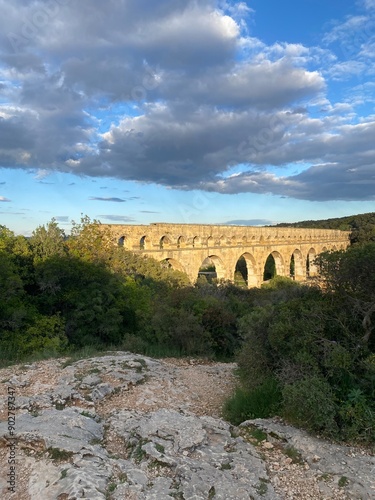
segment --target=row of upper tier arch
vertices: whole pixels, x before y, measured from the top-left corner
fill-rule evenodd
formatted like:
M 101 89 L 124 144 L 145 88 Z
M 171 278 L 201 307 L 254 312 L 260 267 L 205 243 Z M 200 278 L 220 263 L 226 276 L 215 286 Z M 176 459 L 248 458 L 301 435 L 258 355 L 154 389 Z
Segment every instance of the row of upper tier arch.
M 198 236 L 187 237 L 181 235 L 176 237 L 168 234 L 163 234 L 160 238 L 156 237 L 152 238 L 146 234 L 142 236 L 139 241 L 124 235 L 118 238 L 118 245 L 122 247 L 134 250 L 155 250 L 177 248 L 177 249 L 186 248 L 198 248 L 211 247 L 234 246 L 255 245 L 259 244 L 263 245 L 268 242 L 276 242 L 316 241 L 318 238 L 321 242 L 330 240 L 330 235 L 323 232 L 322 233 L 306 234 L 300 234 L 295 236 L 279 234 L 278 233 L 266 235 L 260 234 L 255 235 L 231 236 L 222 235 L 218 236 L 208 236 L 204 237 Z

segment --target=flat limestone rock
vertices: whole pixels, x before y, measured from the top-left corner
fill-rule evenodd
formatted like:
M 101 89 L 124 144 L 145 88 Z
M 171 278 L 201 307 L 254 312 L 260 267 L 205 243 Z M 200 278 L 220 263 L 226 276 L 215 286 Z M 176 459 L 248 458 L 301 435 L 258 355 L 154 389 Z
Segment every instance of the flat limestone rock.
M 240 427 L 254 426 L 264 431 L 273 438 L 277 437 L 296 449 L 310 468 L 318 471 L 324 476 L 330 477 L 332 485 L 346 490 L 350 499 L 366 499 L 375 498 L 375 456 L 357 452 L 348 446 L 335 444 L 312 436 L 306 432 L 273 419 L 255 419 L 243 422 Z M 321 485 L 329 492 L 329 484 Z
M 140 498 L 169 498 L 179 494 L 181 498 L 195 500 L 214 498 L 220 500 L 231 500 L 256 498 L 261 490 L 263 499 L 277 499 L 278 497 L 268 481 L 265 465 L 253 447 L 241 438 L 231 436 L 231 426 L 219 419 L 200 417 L 169 410 L 159 410 L 154 412 L 144 413 L 137 411 L 119 411 L 113 414 L 108 421 L 112 431 L 129 445 L 129 459 L 133 464 L 133 468 L 147 473 L 150 481 L 137 490 Z M 114 493 L 114 498 L 127 498 L 123 491 L 134 492 L 134 488 L 130 485 Z M 155 491 L 155 482 L 151 479 L 155 474 L 159 481 Z M 174 478 L 172 482 L 167 478 Z
M 19 446 L 24 448 L 31 447 L 33 440 L 44 443 L 44 449 L 54 448 L 68 452 L 77 453 L 94 441 L 99 441 L 103 439 L 103 424 L 97 422 L 93 419 L 84 415 L 84 410 L 77 407 L 68 407 L 61 411 L 54 409 L 42 410 L 40 414 L 35 416 L 29 413 L 20 414 L 17 419 L 17 437 Z M 7 422 L 0 422 L 0 437 L 7 435 Z
M 242 426 L 255 425 L 268 433 L 267 444 L 256 447 L 236 428 L 219 418 L 222 402 L 232 393 L 235 381 L 232 372 L 234 365 L 174 359 L 160 361 L 127 352 L 112 352 L 105 355 L 77 361 L 67 359 L 49 360 L 0 370 L 0 497 L 9 500 L 71 500 L 81 498 L 93 500 L 157 500 L 161 499 L 208 500 L 259 500 L 329 498 L 342 500 L 375 498 L 375 457 L 310 437 L 305 433 L 274 420 L 259 420 L 245 422 Z M 6 471 L 10 440 L 8 429 L 5 394 L 11 382 L 15 389 L 15 422 L 17 449 L 17 492 L 9 496 L 7 490 Z M 303 465 L 285 464 L 289 459 L 281 454 L 276 441 L 294 446 L 304 458 Z M 332 481 L 319 481 L 321 476 L 333 477 Z M 304 496 L 300 494 L 299 484 L 304 483 Z

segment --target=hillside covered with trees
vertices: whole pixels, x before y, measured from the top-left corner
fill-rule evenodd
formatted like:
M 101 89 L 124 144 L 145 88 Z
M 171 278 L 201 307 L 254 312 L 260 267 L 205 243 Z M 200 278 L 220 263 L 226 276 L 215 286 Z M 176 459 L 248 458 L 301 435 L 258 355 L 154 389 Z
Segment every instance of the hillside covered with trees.
M 371 242 L 375 242 L 375 213 L 364 213 L 366 214 L 361 214 L 338 218 L 334 218 L 322 220 L 311 220 L 292 223 L 280 223 L 275 227 L 287 227 L 310 228 L 335 229 L 347 231 L 351 231 L 351 244 L 361 244 Z
M 375 443 L 375 274 L 373 270 L 375 243 L 357 244 L 344 251 L 323 253 L 317 260 L 321 281 L 305 286 L 283 277 L 274 277 L 260 288 L 246 289 L 227 283 L 199 281 L 193 286 L 184 274 L 164 267 L 155 260 L 137 255 L 115 246 L 98 222 L 85 217 L 78 223 L 74 223 L 71 236 L 67 237 L 54 220 L 37 228 L 30 239 L 15 235 L 4 226 L 0 226 L 0 365 L 38 357 L 72 355 L 81 349 L 119 349 L 151 355 L 200 356 L 221 360 L 238 360 L 242 384 L 226 407 L 227 418 L 236 424 L 249 418 L 280 415 L 290 422 L 330 438 Z

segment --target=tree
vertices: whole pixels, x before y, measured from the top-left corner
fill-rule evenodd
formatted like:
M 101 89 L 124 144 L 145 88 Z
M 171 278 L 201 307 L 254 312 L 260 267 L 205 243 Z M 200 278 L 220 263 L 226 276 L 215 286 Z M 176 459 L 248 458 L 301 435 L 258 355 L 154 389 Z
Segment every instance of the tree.
M 116 273 L 124 277 L 131 277 L 139 283 L 146 286 L 162 288 L 169 287 L 177 288 L 189 285 L 189 280 L 186 274 L 172 268 L 165 267 L 159 262 L 153 258 L 134 254 L 121 248 L 112 248 L 111 253 L 110 268 Z
M 24 302 L 25 298 L 22 281 L 17 271 L 16 266 L 11 258 L 7 253 L 0 251 L 0 339 L 4 330 L 15 330 L 22 325 L 23 318 L 25 315 L 25 306 Z
M 106 268 L 105 264 L 100 262 L 89 262 L 73 256 L 55 256 L 40 262 L 36 265 L 36 279 L 39 289 L 37 300 L 39 310 L 43 315 L 52 316 L 58 314 L 65 320 L 65 330 L 70 343 L 75 345 L 119 343 L 127 328 L 128 318 L 130 314 L 130 324 L 134 324 L 132 312 L 127 304 L 127 297 L 128 289 L 119 277 Z
M 12 249 L 15 236 L 14 233 L 5 226 L 4 225 L 0 225 L 0 251 L 7 252 L 9 253 Z
M 53 217 L 50 222 L 48 222 L 46 226 L 43 225 L 34 230 L 30 239 L 30 243 L 35 261 L 44 260 L 55 255 L 65 255 L 67 250 L 65 242 L 66 237 L 64 232 L 58 225 L 55 219 Z
M 362 342 L 366 344 L 370 342 L 373 348 L 375 347 L 375 339 L 371 338 L 375 326 L 374 322 L 375 314 L 375 275 L 374 271 L 375 253 L 375 243 L 369 243 L 362 246 L 351 247 L 346 251 L 326 252 L 317 257 L 317 263 L 320 275 L 323 279 L 325 289 L 333 294 L 334 298 L 343 302 L 349 309 L 352 313 L 360 318 L 363 331 Z
M 102 226 L 100 221 L 94 219 L 93 221 L 87 216 L 82 215 L 80 223 L 72 222 L 72 226 L 71 235 L 67 242 L 69 251 L 73 256 L 81 258 L 87 261 L 107 261 L 111 259 L 116 247 L 115 247 L 112 235 L 109 229 Z

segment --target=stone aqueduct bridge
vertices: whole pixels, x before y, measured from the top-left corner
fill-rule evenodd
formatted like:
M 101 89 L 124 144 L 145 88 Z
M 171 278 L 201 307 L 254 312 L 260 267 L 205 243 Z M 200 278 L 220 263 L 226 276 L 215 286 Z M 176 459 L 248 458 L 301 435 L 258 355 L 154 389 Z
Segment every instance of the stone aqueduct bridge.
M 167 262 L 169 266 L 186 273 L 191 281 L 195 282 L 202 263 L 208 258 L 214 263 L 218 279 L 233 281 L 237 262 L 243 256 L 247 266 L 247 281 L 249 287 L 259 286 L 263 281 L 264 269 L 267 258 L 272 255 L 274 259 L 277 275 L 290 277 L 291 261 L 294 260 L 293 279 L 302 281 L 316 273 L 313 260 L 320 253 L 327 250 L 346 249 L 349 245 L 349 231 L 289 228 L 281 227 L 261 227 L 213 225 L 202 225 L 154 223 L 149 225 L 102 225 L 103 229 L 109 228 L 116 243 L 135 253 L 150 256 L 157 260 Z

